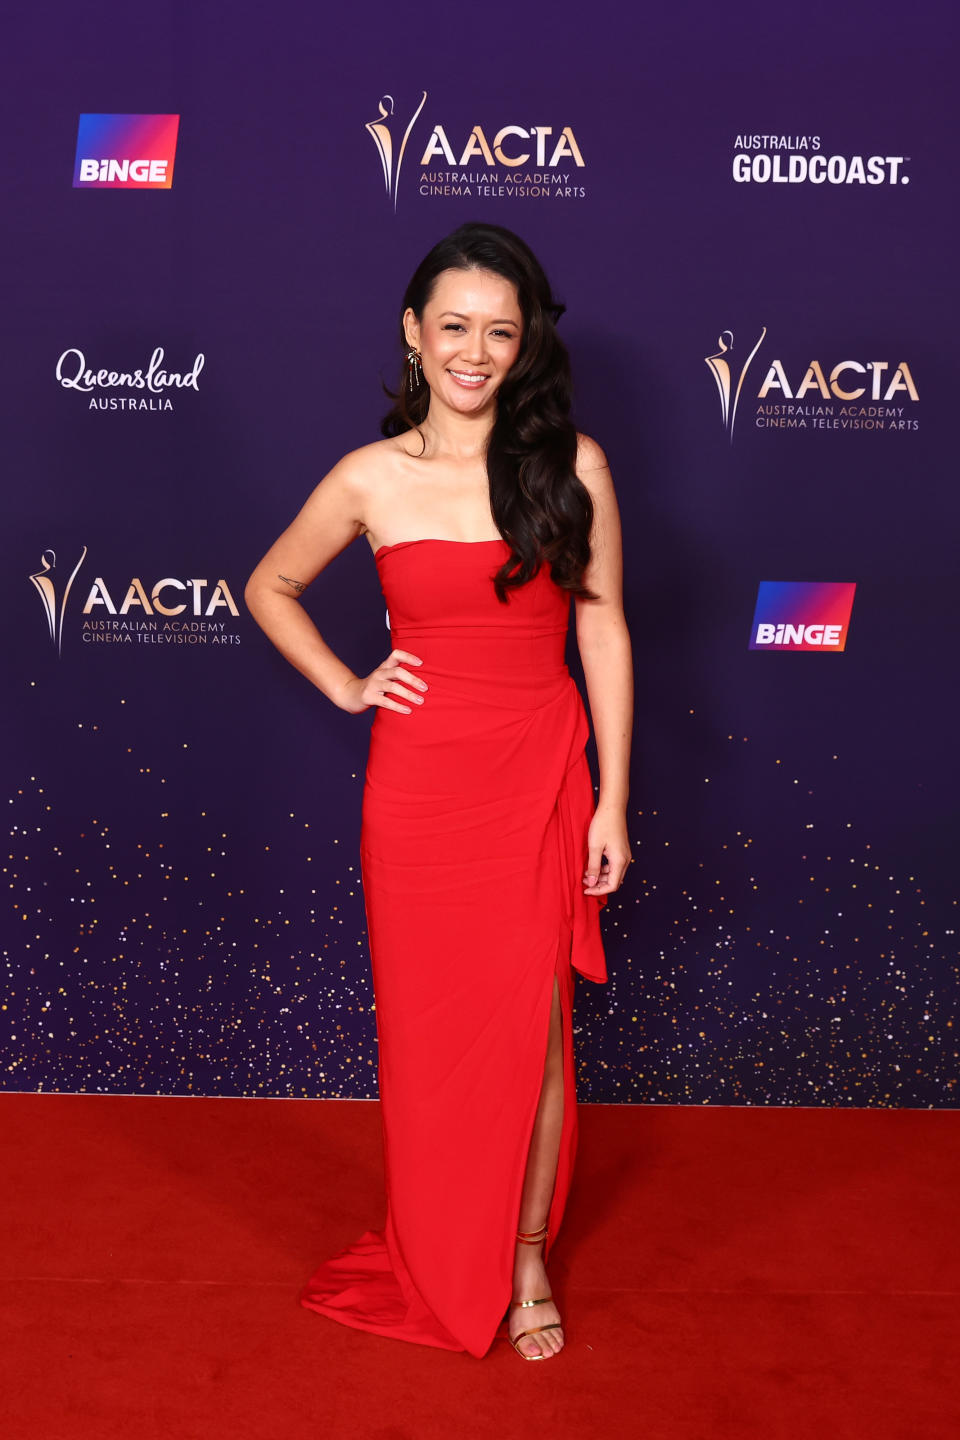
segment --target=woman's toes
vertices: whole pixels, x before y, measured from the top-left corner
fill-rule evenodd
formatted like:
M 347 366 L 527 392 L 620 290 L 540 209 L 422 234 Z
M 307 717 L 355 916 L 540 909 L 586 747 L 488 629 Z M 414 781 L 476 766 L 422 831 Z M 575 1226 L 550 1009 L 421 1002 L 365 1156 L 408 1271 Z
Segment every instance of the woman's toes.
M 548 1358 L 558 1353 L 563 1344 L 562 1337 L 562 1332 L 555 1330 L 547 1330 L 537 1337 L 544 1358 Z

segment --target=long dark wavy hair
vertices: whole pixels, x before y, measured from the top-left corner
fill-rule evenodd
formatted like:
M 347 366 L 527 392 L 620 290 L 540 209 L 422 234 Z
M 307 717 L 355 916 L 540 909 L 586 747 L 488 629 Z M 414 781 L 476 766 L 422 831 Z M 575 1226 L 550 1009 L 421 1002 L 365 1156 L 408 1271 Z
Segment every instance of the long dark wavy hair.
M 572 388 L 568 351 L 556 333 L 556 323 L 566 308 L 554 299 L 544 270 L 527 244 L 507 228 L 491 224 L 465 223 L 434 246 L 415 271 L 402 301 L 401 316 L 410 307 L 420 321 L 440 273 L 451 269 L 492 271 L 515 285 L 523 321 L 520 353 L 497 392 L 497 409 L 485 456 L 493 519 L 512 552 L 493 579 L 497 598 L 506 604 L 509 589 L 524 585 L 546 560 L 556 584 L 582 598 L 597 598 L 582 582 L 590 556 L 590 534 L 594 509 L 590 494 L 576 474 L 577 433 L 570 416 Z M 381 432 L 389 438 L 420 427 L 430 407 L 430 389 L 424 380 L 410 388 L 406 363 L 398 392 L 386 391 L 395 402 L 381 423 Z M 407 345 L 401 322 L 401 339 L 406 353 Z

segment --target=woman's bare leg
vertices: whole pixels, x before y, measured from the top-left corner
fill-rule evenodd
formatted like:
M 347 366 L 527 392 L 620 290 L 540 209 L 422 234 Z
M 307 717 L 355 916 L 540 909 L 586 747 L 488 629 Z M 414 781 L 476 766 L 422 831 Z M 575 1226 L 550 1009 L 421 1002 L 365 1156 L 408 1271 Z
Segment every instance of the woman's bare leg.
M 525 1232 L 534 1232 L 543 1226 L 548 1217 L 556 1176 L 563 1119 L 564 1094 L 561 1013 L 558 986 L 555 978 L 554 982 L 547 1051 L 540 1098 L 531 1141 L 522 1195 L 518 1229 Z M 550 1287 L 542 1257 L 543 1244 L 531 1245 L 517 1242 L 513 1282 L 513 1298 L 517 1300 L 538 1298 L 550 1294 Z M 561 1320 L 553 1303 L 525 1309 L 514 1306 L 509 1313 L 509 1333 L 514 1336 L 525 1330 Z M 563 1348 L 563 1329 L 554 1329 L 521 1340 L 520 1349 L 529 1355 L 551 1355 Z

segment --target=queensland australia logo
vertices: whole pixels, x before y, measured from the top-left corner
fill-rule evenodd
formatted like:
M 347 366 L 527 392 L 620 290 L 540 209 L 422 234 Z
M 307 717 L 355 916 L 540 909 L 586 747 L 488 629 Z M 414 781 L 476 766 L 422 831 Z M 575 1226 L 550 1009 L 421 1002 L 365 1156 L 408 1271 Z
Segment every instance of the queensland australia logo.
M 144 367 L 125 370 L 89 366 L 85 353 L 77 348 L 66 349 L 59 357 L 54 371 L 61 388 L 89 397 L 86 405 L 89 410 L 135 410 L 161 412 L 174 410 L 172 394 L 186 391 L 199 392 L 198 380 L 205 362 L 204 353 L 198 353 L 187 370 L 176 370 L 167 365 L 163 348 L 156 346 Z
M 845 649 L 856 584 L 843 582 L 760 582 L 749 644 L 750 650 L 800 650 L 837 653 Z
M 158 650 L 172 646 L 208 647 L 239 646 L 240 638 L 236 624 L 240 613 L 227 579 L 219 578 L 166 576 L 152 582 L 137 576 L 108 582 L 100 574 L 85 582 L 78 582 L 78 575 L 87 556 L 87 546 L 82 546 L 76 559 L 72 554 L 65 565 L 60 565 L 53 548 L 42 551 L 38 568 L 27 577 L 41 600 L 49 640 L 58 655 L 62 654 L 65 620 L 69 618 L 68 631 L 85 645 L 148 646 Z
M 910 365 L 906 360 L 860 358 L 822 361 L 817 358 L 797 361 L 788 351 L 755 361 L 767 335 L 766 326 L 758 330 L 735 333 L 725 329 L 718 337 L 716 350 L 703 357 L 716 382 L 722 426 L 732 443 L 737 416 L 748 412 L 754 429 L 790 430 L 855 431 L 899 435 L 920 429 L 915 407 L 920 397 Z
M 551 124 L 477 124 L 462 132 L 444 123 L 437 123 L 412 146 L 412 154 L 418 154 L 416 192 L 423 197 L 476 197 L 490 199 L 583 199 L 587 188 L 580 182 L 586 163 L 572 126 Z M 378 103 L 378 117 L 364 123 L 379 156 L 386 193 L 393 210 L 397 209 L 401 168 L 415 126 L 427 102 L 427 91 L 421 92 L 419 102 L 399 114 L 392 95 L 383 95 Z
M 180 115 L 158 114 L 81 114 L 79 120 L 73 180 L 73 188 L 171 189 L 172 185 Z

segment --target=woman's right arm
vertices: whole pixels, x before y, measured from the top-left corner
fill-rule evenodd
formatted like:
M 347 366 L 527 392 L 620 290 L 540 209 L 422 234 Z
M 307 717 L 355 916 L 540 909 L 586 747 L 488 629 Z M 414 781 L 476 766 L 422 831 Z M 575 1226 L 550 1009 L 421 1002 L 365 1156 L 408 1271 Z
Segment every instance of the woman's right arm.
M 420 704 L 425 684 L 403 666 L 422 663 L 417 657 L 395 649 L 371 675 L 359 678 L 331 649 L 299 602 L 306 588 L 327 565 L 365 530 L 363 466 L 353 453 L 341 460 L 317 486 L 293 521 L 268 550 L 248 579 L 243 596 L 251 615 L 283 656 L 338 707 L 355 714 L 375 705 L 411 714 L 410 706 L 392 698 L 396 695 Z

